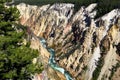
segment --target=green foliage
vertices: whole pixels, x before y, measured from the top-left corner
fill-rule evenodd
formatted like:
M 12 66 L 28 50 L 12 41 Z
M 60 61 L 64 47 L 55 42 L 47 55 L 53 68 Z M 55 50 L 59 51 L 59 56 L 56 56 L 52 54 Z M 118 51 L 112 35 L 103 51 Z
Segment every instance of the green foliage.
M 4 4 L 2 3 L 13 1 L 11 0 L 0 0 L 0 4 Z
M 114 67 L 113 65 L 111 71 L 110 69 L 111 73 L 109 77 L 109 80 L 112 80 L 112 78 L 114 74 L 117 70 L 119 67 L 120 69 L 120 61 L 118 61 Z
M 30 43 L 25 44 L 23 43 L 23 39 L 26 37 L 25 32 L 25 28 L 21 25 L 14 24 L 16 23 L 14 22 L 20 18 L 18 18 L 19 16 L 19 11 L 14 7 L 12 7 L 8 8 L 4 7 L 4 2 L 7 0 L 1 0 L 0 3 L 0 79 L 4 80 L 6 79 L 21 80 L 26 79 L 30 79 L 31 75 L 32 75 L 37 72 L 41 72 L 43 69 L 42 64 L 38 65 L 37 63 L 33 64 L 33 59 L 37 57 L 38 55 L 38 51 L 36 50 L 34 50 L 28 47 L 31 45 L 27 45 Z
M 87 6 L 92 3 L 98 3 L 98 7 L 95 9 L 98 11 L 97 14 L 96 18 L 97 18 L 107 13 L 116 8 L 120 8 L 120 0 L 15 0 L 16 5 L 17 4 L 22 2 L 30 4 L 38 5 L 42 6 L 41 5 L 49 4 L 60 3 L 71 3 L 75 4 L 75 11 L 78 11 L 79 10 L 81 6 Z

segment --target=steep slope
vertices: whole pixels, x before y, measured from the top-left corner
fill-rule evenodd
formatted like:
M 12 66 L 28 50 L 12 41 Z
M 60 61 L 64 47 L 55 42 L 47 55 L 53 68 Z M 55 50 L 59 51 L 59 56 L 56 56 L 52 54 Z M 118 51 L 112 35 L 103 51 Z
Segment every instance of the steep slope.
M 18 5 L 17 6 L 21 14 L 20 21 L 20 23 L 29 27 L 28 31 L 30 31 L 29 35 L 33 35 L 34 34 L 35 36 L 44 38 L 46 41 L 47 47 L 54 49 L 55 53 L 55 60 L 58 65 L 68 71 L 71 75 L 73 79 L 78 80 L 99 80 L 103 79 L 104 80 L 109 80 L 111 79 L 116 80 L 114 79 L 119 80 L 120 76 L 119 77 L 120 72 L 118 71 L 120 66 L 119 59 L 120 61 L 120 13 L 120 9 L 115 9 L 110 12 L 102 17 L 99 17 L 101 18 L 95 20 L 94 18 L 97 12 L 94 8 L 98 5 L 96 4 L 92 4 L 87 7 L 82 6 L 78 12 L 74 13 L 74 4 L 55 4 L 51 6 L 48 4 L 49 5 L 38 6 L 28 5 L 23 3 Z M 53 80 L 63 80 L 65 79 L 64 75 L 63 75 L 57 71 L 53 70 L 48 64 L 48 60 L 50 55 L 46 48 L 43 47 L 38 38 L 36 39 L 35 40 L 33 36 L 31 39 L 32 47 L 35 48 L 39 49 L 41 58 L 46 67 L 45 69 L 46 69 L 49 78 Z

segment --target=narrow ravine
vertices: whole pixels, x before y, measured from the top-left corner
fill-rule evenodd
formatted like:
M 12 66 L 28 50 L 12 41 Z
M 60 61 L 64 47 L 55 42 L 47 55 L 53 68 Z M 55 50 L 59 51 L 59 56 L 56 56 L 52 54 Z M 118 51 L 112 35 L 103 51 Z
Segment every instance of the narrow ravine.
M 46 43 L 45 39 L 41 38 L 40 37 L 40 42 L 44 48 L 46 48 L 50 54 L 49 62 L 48 63 L 51 67 L 52 68 L 55 70 L 59 71 L 60 72 L 65 75 L 66 79 L 67 80 L 73 80 L 69 73 L 63 68 L 59 67 L 59 65 L 57 65 L 55 59 L 54 60 L 55 54 L 55 53 L 54 49 L 50 48 L 49 49 L 46 45 Z

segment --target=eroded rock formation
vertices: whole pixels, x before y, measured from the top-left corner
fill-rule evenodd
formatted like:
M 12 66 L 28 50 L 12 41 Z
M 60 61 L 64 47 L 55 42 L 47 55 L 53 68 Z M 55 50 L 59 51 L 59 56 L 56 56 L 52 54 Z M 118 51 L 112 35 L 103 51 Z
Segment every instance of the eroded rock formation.
M 115 9 L 110 12 L 107 14 L 97 19 L 93 19 L 96 15 L 97 11 L 94 8 L 98 5 L 96 4 L 92 4 L 87 7 L 82 6 L 79 11 L 75 13 L 74 10 L 74 4 L 69 4 L 61 3 L 63 4 L 46 5 L 41 6 L 29 5 L 23 3 L 16 6 L 19 10 L 21 15 L 20 18 L 20 23 L 29 27 L 32 33 L 33 34 L 39 37 L 43 37 L 46 41 L 47 42 L 47 46 L 54 49 L 55 51 L 55 59 L 58 65 L 62 67 L 70 73 L 74 80 L 111 80 L 109 79 L 115 80 L 119 80 L 120 78 L 120 67 L 120 16 L 120 9 Z M 48 60 L 50 55 L 48 51 L 43 47 L 42 46 L 37 39 L 31 38 L 32 48 L 36 48 L 40 51 L 40 55 L 45 66 L 47 66 L 46 71 L 48 71 L 48 77 L 52 79 L 53 80 L 63 80 L 66 78 L 62 74 L 56 71 L 55 71 L 46 64 L 48 64 Z

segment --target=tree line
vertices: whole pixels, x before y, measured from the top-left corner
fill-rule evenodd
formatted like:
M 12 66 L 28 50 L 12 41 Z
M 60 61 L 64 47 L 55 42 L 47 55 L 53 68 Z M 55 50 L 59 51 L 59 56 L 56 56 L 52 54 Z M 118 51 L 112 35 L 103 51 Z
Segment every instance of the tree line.
M 42 65 L 37 63 L 33 64 L 33 59 L 38 57 L 38 51 L 30 48 L 30 42 L 26 41 L 27 36 L 26 31 L 26 27 L 18 24 L 15 22 L 19 20 L 19 16 L 20 16 L 19 12 L 16 7 L 5 7 L 5 2 L 7 1 L 7 2 L 11 0 L 1 0 L 0 1 L 0 80 L 10 80 L 8 79 L 15 80 L 26 80 L 31 79 L 32 75 L 34 75 L 36 73 L 40 73 L 43 69 Z
M 71 3 L 75 4 L 75 11 L 78 11 L 79 10 L 81 6 L 87 6 L 92 3 L 97 3 L 98 5 L 96 9 L 98 11 L 97 14 L 96 18 L 97 18 L 109 12 L 114 9 L 119 8 L 120 8 L 120 0 L 15 0 L 15 4 L 18 4 L 22 2 L 30 4 L 38 5 L 42 6 L 41 5 L 49 4 L 53 5 L 51 4 L 58 3 Z

